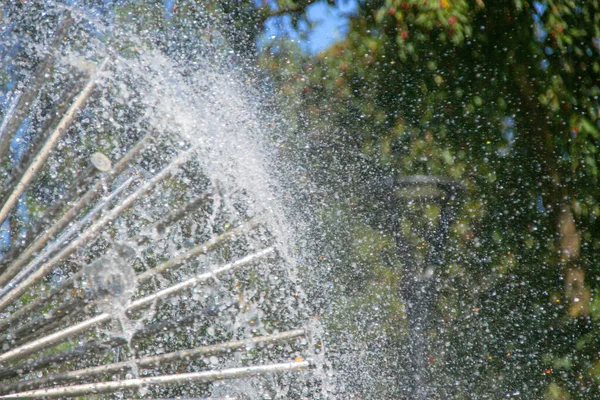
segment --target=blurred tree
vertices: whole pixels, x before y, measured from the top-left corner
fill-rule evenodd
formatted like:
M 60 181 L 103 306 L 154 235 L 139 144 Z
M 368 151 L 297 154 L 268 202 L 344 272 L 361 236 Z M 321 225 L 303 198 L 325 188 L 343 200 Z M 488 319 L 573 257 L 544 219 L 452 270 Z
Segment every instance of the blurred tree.
M 295 126 L 295 135 L 288 138 L 290 152 L 304 152 L 311 169 L 308 173 L 328 194 L 322 208 L 337 221 L 336 239 L 347 237 L 347 247 L 354 248 L 367 226 L 380 230 L 386 212 L 374 199 L 382 176 L 420 174 L 444 175 L 463 180 L 470 190 L 461 214 L 453 229 L 451 250 L 442 275 L 444 284 L 438 306 L 440 323 L 436 335 L 441 348 L 431 362 L 433 369 L 447 372 L 441 385 L 447 398 L 522 396 L 528 398 L 597 398 L 600 364 L 597 354 L 600 298 L 597 294 L 600 239 L 599 231 L 598 146 L 600 123 L 600 6 L 599 2 L 545 1 L 388 0 L 359 2 L 346 39 L 316 56 L 305 55 L 294 43 L 279 40 L 263 51 L 262 64 L 273 71 Z M 358 257 L 350 251 L 338 249 L 331 262 L 333 280 L 340 283 L 345 294 L 362 293 L 382 278 L 380 262 Z M 373 245 L 361 254 L 373 254 L 385 242 L 373 238 Z M 347 229 L 338 229 L 343 215 Z M 313 150 L 307 154 L 304 148 L 307 143 Z

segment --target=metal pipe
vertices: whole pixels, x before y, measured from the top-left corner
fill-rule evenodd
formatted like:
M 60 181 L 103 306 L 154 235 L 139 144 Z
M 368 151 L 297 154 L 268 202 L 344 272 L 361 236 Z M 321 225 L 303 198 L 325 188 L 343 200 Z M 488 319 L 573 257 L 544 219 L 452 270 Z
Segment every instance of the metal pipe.
M 107 225 L 116 219 L 122 211 L 128 208 L 136 201 L 155 187 L 159 183 L 168 177 L 195 152 L 195 148 L 191 148 L 178 157 L 149 181 L 144 184 L 137 190 L 123 201 L 123 203 L 115 207 L 96 223 L 84 232 L 61 251 L 39 268 L 36 272 L 32 273 L 29 277 L 0 300 L 0 310 L 4 309 L 11 303 L 23 294 L 29 287 L 37 282 L 41 279 L 48 273 L 61 261 L 92 239 Z
M 146 325 L 140 329 L 135 331 L 129 343 L 124 337 L 113 337 L 103 340 L 91 341 L 74 348 L 56 353 L 27 360 L 26 362 L 0 369 L 0 379 L 8 379 L 17 376 L 22 376 L 25 372 L 38 370 L 52 364 L 61 363 L 78 358 L 84 357 L 88 353 L 102 353 L 113 348 L 133 343 L 147 338 L 174 326 L 182 327 L 190 325 L 200 318 L 217 314 L 221 310 L 210 307 L 206 307 L 199 311 L 167 320 L 163 320 L 152 324 Z
M 7 119 L 0 127 L 0 160 L 3 160 L 8 152 L 14 135 L 18 130 L 27 115 L 30 106 L 40 90 L 44 82 L 47 78 L 53 66 L 53 56 L 52 52 L 58 50 L 63 40 L 74 21 L 69 12 L 66 12 L 64 18 L 55 34 L 55 38 L 51 45 L 45 60 L 40 63 L 34 75 L 33 81 L 21 95 L 16 104 L 14 110 Z
M 174 352 L 116 363 L 107 364 L 53 375 L 49 375 L 44 378 L 18 382 L 0 386 L 0 390 L 4 393 L 17 390 L 22 390 L 34 388 L 38 389 L 50 383 L 54 385 L 59 382 L 65 382 L 81 380 L 104 375 L 121 372 L 130 369 L 134 366 L 137 368 L 148 368 L 171 362 L 192 360 L 209 355 L 223 353 L 238 350 L 246 347 L 250 344 L 254 345 L 263 344 L 271 344 L 283 341 L 289 341 L 306 335 L 305 329 L 297 329 L 274 334 L 255 337 L 247 339 L 231 341 L 223 343 Z
M 15 206 L 18 200 L 33 180 L 37 173 L 42 167 L 52 151 L 58 142 L 58 140 L 74 120 L 78 112 L 84 105 L 96 86 L 98 75 L 108 65 L 109 59 L 107 58 L 102 63 L 83 90 L 77 97 L 64 115 L 60 122 L 53 132 L 48 138 L 40 151 L 33 160 L 11 194 L 6 200 L 0 210 L 0 226 L 4 223 L 13 207 Z
M 222 380 L 243 378 L 253 376 L 276 373 L 304 371 L 311 367 L 311 363 L 307 361 L 295 362 L 236 368 L 170 375 L 114 381 L 50 388 L 29 391 L 1 396 L 0 399 L 55 398 L 62 398 L 104 393 L 160 385 L 205 383 Z
M 66 204 L 79 195 L 89 186 L 95 177 L 100 173 L 105 173 L 111 170 L 112 164 L 109 158 L 101 152 L 95 152 L 89 157 L 89 161 L 87 167 L 75 177 L 75 180 L 68 187 L 65 192 L 61 197 L 60 201 L 55 202 L 52 206 L 45 210 L 44 215 L 45 219 L 51 219 Z
M 260 218 L 255 218 L 240 226 L 230 230 L 195 247 L 177 257 L 158 266 L 151 270 L 141 274 L 136 277 L 137 283 L 142 283 L 146 282 L 154 276 L 168 270 L 172 270 L 184 265 L 184 262 L 195 256 L 202 255 L 217 248 L 225 243 L 229 239 L 234 236 L 248 231 L 260 223 Z M 79 272 L 70 277 L 59 285 L 42 294 L 12 314 L 6 319 L 0 322 L 0 331 L 12 326 L 31 312 L 38 310 L 55 296 L 62 293 L 73 284 L 76 279 L 81 276 Z M 55 318 L 61 318 L 69 315 L 65 312 L 58 312 L 58 310 L 73 310 L 74 304 L 78 300 L 69 300 L 57 306 L 47 315 L 39 318 L 33 322 L 34 326 L 44 326 Z M 18 332 L 9 332 L 7 336 L 13 337 Z M 159 226 L 161 222 L 155 225 Z
M 182 265 L 187 261 L 196 256 L 203 255 L 219 246 L 229 239 L 234 236 L 252 229 L 258 225 L 262 221 L 262 217 L 257 217 L 238 227 L 230 230 L 202 244 L 197 246 L 174 258 L 161 264 L 160 265 L 137 276 L 137 282 L 142 283 L 148 281 L 154 276 L 161 274 L 172 269 L 177 268 Z
M 151 131 L 144 136 L 132 149 L 130 149 L 104 178 L 104 182 L 98 181 L 65 213 L 61 217 L 55 224 L 48 229 L 38 238 L 27 249 L 23 250 L 24 246 L 14 247 L 5 255 L 0 263 L 6 266 L 9 262 L 13 262 L 7 269 L 18 271 L 39 251 L 51 240 L 55 237 L 82 212 L 85 208 L 89 206 L 103 190 L 103 185 L 111 183 L 117 176 L 123 172 L 147 145 L 155 133 Z M 49 222 L 47 218 L 43 218 L 34 225 L 29 236 L 33 241 L 36 235 L 41 232 L 44 226 Z M 56 206 L 59 211 L 66 204 L 62 202 L 58 202 Z
M 163 235 L 167 227 L 175 223 L 184 217 L 189 213 L 194 211 L 199 208 L 206 203 L 211 199 L 210 194 L 206 193 L 202 195 L 197 197 L 161 221 L 153 226 L 153 228 L 157 233 Z
M 128 305 L 124 310 L 125 313 L 132 313 L 163 298 L 171 296 L 214 278 L 218 275 L 253 263 L 265 257 L 272 256 L 275 252 L 275 247 L 269 247 L 258 252 L 249 255 L 230 263 L 226 264 L 211 271 L 197 276 L 137 300 Z M 98 315 L 57 332 L 16 348 L 0 355 L 0 364 L 22 358 L 32 353 L 52 346 L 78 334 L 86 331 L 96 326 L 110 321 L 114 316 L 109 313 L 103 313 Z
M 101 173 L 105 173 L 111 171 L 111 161 L 107 156 L 99 152 L 95 152 L 89 158 L 89 162 L 87 168 L 76 177 L 74 182 L 67 187 L 65 192 L 60 199 L 52 203 L 49 207 L 44 210 L 43 218 L 40 222 L 53 220 L 63 209 L 68 203 L 80 195 L 83 190 L 87 189 L 97 175 Z M 39 228 L 35 226 L 28 235 L 33 239 L 39 232 Z
M 69 322 L 63 319 L 72 316 L 79 316 L 90 313 L 84 309 L 87 305 L 87 299 L 82 297 L 74 297 L 58 306 L 47 314 L 45 314 L 34 320 L 4 334 L 3 342 L 10 343 L 11 347 L 18 346 L 33 340 L 57 328 L 67 326 Z M 13 320 L 13 324 L 19 323 L 17 320 Z
M 251 254 L 230 263 L 224 265 L 211 271 L 197 276 L 174 285 L 150 295 L 132 302 L 130 306 L 127 307 L 127 312 L 131 312 L 150 305 L 157 300 L 162 298 L 171 296 L 187 289 L 189 289 L 201 283 L 214 278 L 217 275 L 247 265 L 263 258 L 271 256 L 275 254 L 275 247 L 269 247 Z
M 23 269 L 13 278 L 10 274 L 16 272 L 10 269 L 0 276 L 0 286 L 4 286 L 0 290 L 0 299 L 21 282 L 33 271 L 49 258 L 50 255 L 56 251 L 74 236 L 78 232 L 95 216 L 125 190 L 129 187 L 133 180 L 131 177 L 118 188 L 103 199 L 81 219 L 74 224 L 60 235 L 55 242 L 50 245 L 31 262 L 27 267 Z M 6 284 L 12 278 L 12 280 Z
M 60 100 L 56 102 L 55 108 L 37 130 L 39 134 L 32 138 L 26 148 L 22 155 L 17 161 L 17 165 L 13 167 L 9 174 L 3 181 L 0 198 L 5 199 L 14 189 L 16 185 L 21 179 L 31 161 L 43 146 L 48 136 L 53 130 L 72 103 L 75 97 L 83 90 L 85 83 L 90 79 L 87 75 L 85 79 L 78 77 L 73 77 L 73 81 L 69 83 L 66 95 L 62 95 Z

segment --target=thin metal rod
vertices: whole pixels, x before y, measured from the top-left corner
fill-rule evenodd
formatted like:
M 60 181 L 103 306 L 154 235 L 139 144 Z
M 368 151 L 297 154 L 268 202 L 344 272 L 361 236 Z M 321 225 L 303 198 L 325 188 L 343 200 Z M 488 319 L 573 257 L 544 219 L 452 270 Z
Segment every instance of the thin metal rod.
M 34 320 L 29 323 L 7 333 L 6 336 L 10 338 L 26 338 L 23 336 L 31 332 L 42 333 L 38 331 L 44 327 L 51 324 L 55 326 L 55 322 L 67 316 L 72 312 L 78 312 L 85 304 L 82 298 L 75 298 L 66 301 L 56 307 L 47 314 Z M 150 236 L 155 232 L 163 234 L 167 226 L 171 225 L 192 211 L 207 203 L 211 198 L 210 194 L 206 193 L 193 199 L 182 207 L 145 229 Z M 62 293 L 73 284 L 76 279 L 82 275 L 78 272 L 43 294 L 27 306 L 27 312 L 30 310 L 36 310 L 46 303 L 57 294 Z M 0 322 L 0 331 L 23 319 L 23 312 L 17 312 L 9 317 L 9 319 Z M 140 245 L 144 244 L 151 240 L 148 235 L 140 234 L 130 240 Z M 2 278 L 0 275 L 0 286 L 2 283 Z M 49 329 L 43 328 L 46 333 Z M 55 243 L 60 241 L 59 237 Z M 39 259 L 41 255 L 37 257 Z
M 209 355 L 222 353 L 245 348 L 249 345 L 265 344 L 265 345 L 294 339 L 305 336 L 306 333 L 304 329 L 296 329 L 275 334 L 255 337 L 247 339 L 231 341 L 213 345 L 205 346 L 137 359 L 104 365 L 47 376 L 41 379 L 37 379 L 12 383 L 12 384 L 1 386 L 0 391 L 5 393 L 17 390 L 38 389 L 49 383 L 54 384 L 61 382 L 75 381 L 125 371 L 134 367 L 140 368 L 147 368 L 178 361 L 188 361 Z
M 137 282 L 142 283 L 151 279 L 152 277 L 177 268 L 194 257 L 205 254 L 221 245 L 232 237 L 250 230 L 257 226 L 262 221 L 262 217 L 257 217 L 240 226 L 230 230 L 202 244 L 197 246 L 174 258 L 161 264 L 156 267 L 137 276 Z
M 112 166 L 109 158 L 105 155 L 99 152 L 91 154 L 88 164 L 78 175 L 74 177 L 74 181 L 67 185 L 59 200 L 55 202 L 44 211 L 44 219 L 47 220 L 53 219 L 65 204 L 72 202 L 87 189 L 98 175 L 102 173 L 106 173 L 110 171 Z
M 195 152 L 195 147 L 188 150 L 174 160 L 166 167 L 132 194 L 125 199 L 121 204 L 115 207 L 96 223 L 89 228 L 35 272 L 30 275 L 29 277 L 0 300 L 0 310 L 4 309 L 11 303 L 19 297 L 31 286 L 39 281 L 46 275 L 60 262 L 73 253 L 80 247 L 92 239 L 107 225 L 116 219 L 122 211 L 128 208 L 136 201 L 155 187 L 159 183 L 168 177 Z
M 175 326 L 181 327 L 190 325 L 202 317 L 218 315 L 218 312 L 227 308 L 215 309 L 211 307 L 206 307 L 200 311 L 170 319 L 157 322 L 152 324 L 146 325 L 140 329 L 135 331 L 129 343 L 124 337 L 113 337 L 103 340 L 92 341 L 71 349 L 33 359 L 30 359 L 23 363 L 13 365 L 7 368 L 0 369 L 0 379 L 7 379 L 16 376 L 21 376 L 25 372 L 37 370 L 57 363 L 62 363 L 77 358 L 81 358 L 90 353 L 101 353 L 113 348 L 136 342 L 156 335 L 157 333 L 162 332 Z
M 15 120 L 17 112 L 21 102 L 22 93 L 18 92 L 13 95 L 13 97 L 3 111 L 4 117 L 0 126 L 0 154 L 2 157 L 0 160 L 4 160 L 7 152 L 9 148 L 10 144 L 14 138 L 14 132 L 11 134 L 7 134 L 8 126 Z
M 120 194 L 129 187 L 134 178 L 129 178 L 118 188 L 103 199 L 81 219 L 74 224 L 65 231 L 50 245 L 31 262 L 27 267 L 23 269 L 7 284 L 6 283 L 11 277 L 8 270 L 0 277 L 0 286 L 4 286 L 0 290 L 0 298 L 4 296 L 26 278 L 28 274 L 40 266 L 53 253 L 59 249 L 87 224 L 92 218 L 108 205 Z
M 103 181 L 99 180 L 51 227 L 30 246 L 26 250 L 22 251 L 24 246 L 13 247 L 3 258 L 2 262 L 3 266 L 15 259 L 7 270 L 11 270 L 13 274 L 21 268 L 38 252 L 51 240 L 55 237 L 83 211 L 88 206 L 102 193 L 104 184 L 108 185 L 119 175 L 123 172 L 147 145 L 150 140 L 153 136 L 155 132 L 149 132 L 131 149 L 121 159 L 106 176 Z M 36 236 L 48 222 L 47 218 L 41 218 L 34 226 L 30 235 L 32 241 Z M 51 208 L 58 210 L 62 209 L 65 205 L 65 201 L 60 201 L 56 203 Z
M 152 303 L 161 298 L 168 297 L 193 287 L 208 280 L 212 279 L 217 275 L 251 264 L 263 258 L 271 256 L 275 254 L 275 247 L 269 247 L 262 250 L 244 257 L 215 269 L 174 285 L 150 295 L 132 302 L 130 306 L 127 307 L 127 312 L 131 312 L 152 304 Z
M 67 11 L 64 18 L 55 34 L 55 38 L 51 45 L 47 55 L 44 61 L 40 63 L 34 75 L 33 81 L 21 95 L 16 104 L 14 110 L 7 119 L 0 127 L 0 160 L 4 160 L 9 149 L 14 135 L 18 130 L 26 116 L 30 105 L 32 104 L 34 99 L 37 95 L 51 70 L 54 63 L 54 58 L 52 52 L 58 50 L 74 20 Z
M 177 257 L 175 262 L 168 261 L 136 277 L 138 283 L 143 283 L 155 276 L 168 270 L 174 270 L 183 265 L 188 260 L 195 256 L 202 255 L 219 247 L 224 244 L 227 240 L 234 236 L 248 231 L 254 228 L 260 221 L 260 217 L 251 220 L 240 226 L 230 230 L 195 247 Z M 38 310 L 45 304 L 58 294 L 64 293 L 74 282 L 81 274 L 78 272 L 67 279 L 57 286 L 44 293 L 29 303 L 12 314 L 6 319 L 0 322 L 0 331 L 14 325 L 20 320 L 30 313 Z M 34 326 L 40 327 L 52 322 L 53 319 L 65 317 L 74 310 L 81 306 L 81 300 L 68 300 L 56 307 L 49 314 L 39 318 L 33 322 Z M 15 332 L 10 332 L 6 335 L 12 337 L 16 334 L 20 336 L 21 328 Z M 162 223 L 160 222 L 155 226 L 157 227 Z
M 137 300 L 133 302 L 123 310 L 127 313 L 131 313 L 136 311 L 155 302 L 160 299 L 171 296 L 214 278 L 218 275 L 253 263 L 265 257 L 273 255 L 275 251 L 274 247 L 270 247 L 249 255 L 235 261 L 214 269 L 210 272 L 204 273 L 192 278 Z M 61 342 L 80 333 L 84 332 L 96 326 L 110 321 L 114 316 L 109 313 L 103 313 L 67 328 L 29 343 L 16 348 L 0 355 L 0 364 L 22 358 L 34 352 L 44 349 Z
M 83 90 L 77 97 L 67 111 L 58 125 L 50 136 L 49 136 L 41 150 L 33 160 L 11 194 L 6 200 L 0 210 L 0 226 L 4 223 L 13 207 L 16 205 L 19 199 L 33 180 L 38 172 L 42 167 L 52 151 L 58 142 L 58 140 L 74 120 L 78 112 L 84 105 L 96 86 L 98 75 L 108 65 L 109 59 L 107 58 L 102 63 L 95 73 L 91 78 Z
M 13 347 L 32 341 L 49 332 L 69 324 L 69 322 L 63 319 L 67 317 L 80 317 L 85 314 L 89 314 L 92 312 L 86 310 L 87 303 L 87 299 L 82 297 L 74 297 L 60 305 L 47 314 L 43 314 L 38 318 L 15 329 L 3 334 L 3 339 L 0 343 L 7 342 Z M 17 321 L 12 322 L 17 323 Z
M 194 211 L 204 205 L 211 200 L 211 196 L 209 193 L 205 193 L 205 194 L 198 196 L 179 209 L 157 223 L 152 226 L 154 231 L 159 234 L 164 234 L 167 227 L 172 225 L 190 213 Z
M 89 75 L 84 78 L 72 77 L 73 82 L 70 82 L 66 91 L 66 95 L 59 94 L 61 100 L 56 102 L 56 107 L 53 111 L 49 113 L 46 119 L 37 130 L 39 134 L 31 138 L 21 157 L 16 160 L 16 164 L 2 183 L 2 188 L 0 198 L 5 199 L 14 189 L 17 184 L 21 179 L 31 161 L 43 146 L 48 136 L 53 130 L 73 102 L 74 98 L 82 91 L 86 83 L 89 79 Z M 12 241 L 17 243 L 22 240 L 18 235 Z
M 309 369 L 312 365 L 307 361 L 295 362 L 236 368 L 190 373 L 170 375 L 124 380 L 50 388 L 17 393 L 0 397 L 0 399 L 49 398 L 61 398 L 104 393 L 151 386 L 161 385 L 205 383 L 221 380 L 245 378 L 246 377 L 275 373 L 296 372 Z

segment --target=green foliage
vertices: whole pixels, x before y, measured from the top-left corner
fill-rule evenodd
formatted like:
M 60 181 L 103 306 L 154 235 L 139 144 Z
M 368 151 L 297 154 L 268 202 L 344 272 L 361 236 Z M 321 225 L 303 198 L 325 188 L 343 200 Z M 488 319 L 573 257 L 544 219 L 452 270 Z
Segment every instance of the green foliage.
M 349 232 L 385 225 L 385 219 L 373 217 L 374 181 L 365 171 L 380 171 L 399 176 L 415 174 L 441 175 L 461 179 L 469 190 L 452 229 L 438 308 L 451 349 L 437 364 L 451 376 L 460 376 L 461 388 L 473 391 L 473 396 L 502 397 L 517 390 L 526 398 L 594 398 L 597 394 L 598 368 L 590 338 L 600 334 L 590 321 L 598 319 L 598 250 L 600 243 L 598 171 L 600 123 L 599 91 L 600 9 L 598 2 L 547 1 L 537 4 L 521 1 L 388 0 L 360 2 L 356 16 L 351 18 L 347 38 L 314 57 L 304 55 L 292 44 L 278 43 L 264 53 L 261 63 L 274 73 L 291 120 L 296 126 L 296 142 L 311 142 L 310 165 L 315 166 L 312 177 L 327 190 L 353 198 L 360 205 Z M 352 239 L 337 232 L 338 240 L 345 240 L 350 251 L 343 252 L 342 263 L 360 267 L 333 271 L 337 280 L 362 278 L 361 288 L 345 306 L 361 311 L 377 304 L 380 279 L 391 287 L 400 274 L 376 278 L 380 263 L 368 257 L 368 249 L 357 249 Z M 501 362 L 489 362 L 486 358 L 516 352 L 522 356 Z M 465 339 L 476 331 L 473 348 L 465 345 Z M 325 199 L 328 208 L 337 203 Z

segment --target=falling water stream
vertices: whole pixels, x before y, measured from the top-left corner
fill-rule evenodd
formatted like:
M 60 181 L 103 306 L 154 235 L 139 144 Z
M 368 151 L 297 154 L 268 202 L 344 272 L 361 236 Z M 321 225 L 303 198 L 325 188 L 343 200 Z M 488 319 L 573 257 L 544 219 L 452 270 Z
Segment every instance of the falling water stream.
M 0 221 L 3 228 L 3 256 L 0 267 L 1 393 L 11 398 L 68 397 L 104 393 L 125 397 L 316 398 L 324 394 L 322 344 L 296 270 L 294 236 L 285 219 L 269 149 L 274 148 L 264 127 L 275 118 L 258 107 L 260 94 L 249 86 L 233 51 L 206 20 L 191 28 L 201 36 L 192 41 L 184 28 L 177 32 L 182 42 L 166 46 L 157 27 L 121 25 L 110 18 L 126 18 L 58 4 L 40 6 L 20 15 L 18 7 L 6 7 L 2 16 L 7 24 L 0 40 L 8 90 L 4 93 L 3 122 L 0 139 L 3 187 Z
M 338 334 L 321 325 L 320 316 L 336 308 L 329 303 L 341 252 L 334 249 L 338 237 L 326 239 L 314 217 L 321 212 L 311 206 L 317 192 L 309 189 L 301 168 L 290 168 L 291 161 L 277 158 L 283 146 L 276 130 L 285 128 L 268 102 L 269 94 L 256 88 L 257 74 L 247 72 L 243 58 L 227 43 L 208 11 L 194 10 L 197 19 L 173 26 L 163 6 L 145 8 L 134 2 L 124 2 L 115 14 L 108 8 L 80 8 L 61 3 L 39 5 L 25 12 L 13 5 L 2 10 L 6 27 L 0 37 L 5 87 L 0 130 L 2 258 L 0 262 L 0 392 L 1 398 L 60 398 L 93 395 L 154 398 L 172 397 L 257 399 L 270 398 L 349 398 L 361 391 L 374 398 L 380 385 L 388 392 L 414 399 L 436 398 L 436 383 L 427 363 L 433 350 L 428 341 L 438 277 L 428 271 L 440 263 L 450 220 L 443 206 L 437 228 L 421 234 L 433 245 L 430 254 L 422 260 L 413 257 L 404 238 L 396 234 L 393 245 L 405 268 L 398 291 L 407 304 L 390 319 L 403 319 L 409 336 L 397 353 L 381 350 L 388 337 L 368 339 L 372 326 L 355 336 L 346 325 Z M 348 312 L 345 316 L 364 320 L 377 309 Z M 400 212 L 392 216 L 390 231 L 402 232 Z M 390 209 L 404 210 L 396 196 Z M 394 194 L 399 187 L 389 186 L 387 196 Z

